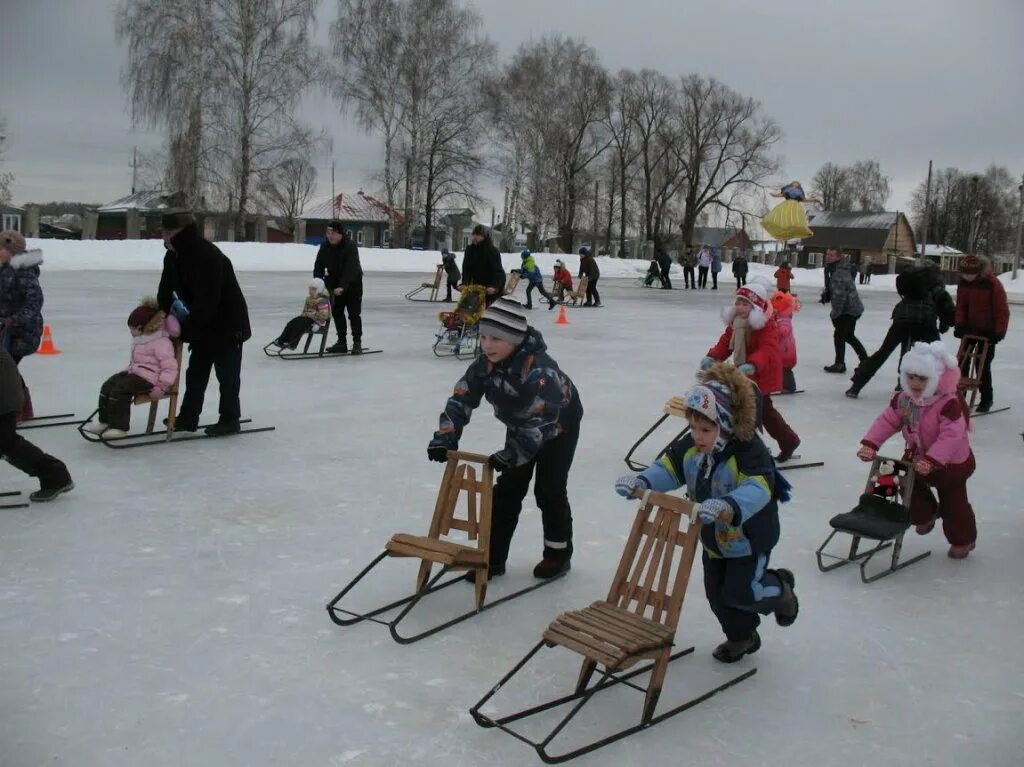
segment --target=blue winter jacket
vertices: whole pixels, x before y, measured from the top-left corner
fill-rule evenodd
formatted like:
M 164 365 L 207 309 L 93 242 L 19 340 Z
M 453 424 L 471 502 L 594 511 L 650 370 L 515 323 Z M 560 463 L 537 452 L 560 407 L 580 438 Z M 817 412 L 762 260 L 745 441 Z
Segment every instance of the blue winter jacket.
M 43 305 L 43 294 L 39 281 L 40 269 L 43 259 L 41 250 L 32 250 L 12 257 L 10 264 L 0 267 L 0 321 L 5 322 L 4 337 L 4 347 L 8 349 L 13 357 L 20 358 L 35 353 L 39 346 L 43 327 L 42 309 Z
M 701 532 L 702 542 L 710 556 L 732 558 L 769 552 L 778 541 L 780 531 L 777 499 L 788 490 L 788 483 L 777 473 L 772 455 L 758 436 L 747 442 L 730 440 L 722 450 L 707 456 L 700 453 L 691 435 L 687 434 L 669 446 L 659 460 L 641 474 L 654 491 L 667 492 L 686 484 L 689 498 L 697 503 L 712 498 L 723 499 L 731 506 L 740 521 L 736 526 L 717 521 L 712 525 L 704 525 Z
M 440 417 L 438 429 L 429 446 L 457 449 L 463 430 L 470 420 L 472 412 L 485 397 L 493 405 L 496 417 L 506 426 L 506 445 L 498 454 L 510 466 L 524 465 L 534 459 L 544 443 L 575 427 L 582 417 L 583 411 L 578 392 L 570 379 L 547 353 L 543 338 L 537 330 L 530 328 L 526 339 L 506 360 L 494 365 L 482 355 L 472 362 L 463 377 L 459 380 Z

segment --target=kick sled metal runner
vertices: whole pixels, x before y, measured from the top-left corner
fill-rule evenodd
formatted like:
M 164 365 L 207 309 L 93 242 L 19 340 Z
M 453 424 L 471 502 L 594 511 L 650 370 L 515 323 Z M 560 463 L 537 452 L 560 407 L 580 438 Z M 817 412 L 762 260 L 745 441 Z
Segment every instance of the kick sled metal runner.
M 339 357 L 358 356 L 381 353 L 383 350 L 370 350 L 364 349 L 356 355 L 350 352 L 328 352 L 327 343 L 331 322 L 330 316 L 322 328 L 312 327 L 305 335 L 305 343 L 301 353 L 285 347 L 276 345 L 277 338 L 263 347 L 264 354 L 270 358 L 293 361 L 300 360 L 310 360 Z M 309 352 L 315 336 L 320 336 L 319 351 Z
M 21 500 L 22 493 L 19 491 L 11 491 L 7 492 L 0 492 L 0 499 L 17 498 L 17 501 L 9 503 L 5 500 L 0 500 L 0 509 L 12 509 L 29 508 L 30 504 L 26 503 Z
M 834 516 L 830 521 L 833 530 L 816 552 L 818 568 L 825 573 L 851 563 L 859 563 L 863 583 L 871 583 L 906 567 L 929 556 L 930 550 L 900 563 L 904 535 L 910 527 L 910 505 L 915 475 L 912 464 L 897 460 L 876 456 L 872 463 L 865 489 L 857 506 L 851 511 Z M 848 555 L 844 556 L 828 553 L 824 550 L 839 532 L 852 536 Z M 875 554 L 892 547 L 890 566 L 872 575 L 867 575 L 867 566 Z M 865 538 L 878 544 L 867 551 L 858 551 L 861 540 Z M 892 466 L 891 474 L 883 474 L 882 466 Z M 835 560 L 830 564 L 825 564 L 826 559 Z
M 696 697 L 660 713 L 657 708 L 669 663 L 694 651 L 693 647 L 671 653 L 700 533 L 695 504 L 677 497 L 646 491 L 643 496 L 606 601 L 598 601 L 581 610 L 563 613 L 545 630 L 542 639 L 469 711 L 479 726 L 497 728 L 532 746 L 545 763 L 560 763 L 591 752 L 671 718 L 756 674 L 755 667 Z M 500 717 L 480 711 L 543 648 L 561 647 L 584 656 L 573 693 Z M 621 684 L 645 695 L 638 722 L 593 742 L 556 755 L 548 748 L 597 693 Z M 544 738 L 536 742 L 509 727 L 513 723 L 568 704 L 573 705 Z M 650 672 L 650 679 L 645 687 L 630 680 Z M 597 683 L 590 685 L 598 666 L 602 666 Z M 625 673 L 620 673 L 644 661 L 654 661 Z
M 425 537 L 401 533 L 393 535 L 382 552 L 346 586 L 326 607 L 331 620 L 339 626 L 350 626 L 366 621 L 386 626 L 394 640 L 401 644 L 413 643 L 471 618 L 485 611 L 547 585 L 562 576 L 538 583 L 485 604 L 488 581 L 489 552 L 493 475 L 486 456 L 450 450 L 429 531 Z M 338 605 L 367 574 L 387 558 L 416 558 L 421 559 L 414 594 L 364 613 L 355 612 Z M 427 595 L 465 581 L 464 575 L 441 581 L 451 571 L 468 571 L 474 574 L 475 608 L 431 628 L 412 635 L 401 635 L 398 630 L 399 625 Z M 466 519 L 456 518 L 455 513 L 461 493 L 466 495 Z M 441 539 L 453 530 L 465 532 L 469 543 Z M 386 620 L 377 616 L 402 608 L 392 620 Z M 482 467 L 482 478 L 478 481 L 474 464 Z M 436 563 L 442 567 L 432 578 L 431 570 Z
M 78 426 L 83 422 L 75 418 L 75 413 L 65 413 L 45 416 L 37 416 L 23 421 L 17 425 L 17 430 L 25 430 L 67 426 L 73 425 Z

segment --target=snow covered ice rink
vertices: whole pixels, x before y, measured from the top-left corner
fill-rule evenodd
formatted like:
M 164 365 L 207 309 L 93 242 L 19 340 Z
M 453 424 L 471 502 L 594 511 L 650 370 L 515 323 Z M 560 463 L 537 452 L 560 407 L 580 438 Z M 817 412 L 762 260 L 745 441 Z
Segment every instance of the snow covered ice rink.
M 731 279 L 717 292 L 642 290 L 625 279 L 600 281 L 604 310 L 570 310 L 570 326 L 553 325 L 557 312 L 533 311 L 553 355 L 578 385 L 586 412 L 571 482 L 576 552 L 569 577 L 413 646 L 398 646 L 380 626 L 335 627 L 323 606 L 398 531 L 425 533 L 442 469 L 424 454 L 443 403 L 466 363 L 431 354 L 438 304 L 406 302 L 401 296 L 427 275 L 367 273 L 363 341 L 384 355 L 288 363 L 265 358 L 260 350 L 300 308 L 307 279 L 302 273 L 242 272 L 255 334 L 246 348 L 242 382 L 243 413 L 274 433 L 118 452 L 87 443 L 70 427 L 25 433 L 69 464 L 78 488 L 53 504 L 0 512 L 0 765 L 162 765 L 527 765 L 539 763 L 533 751 L 510 736 L 477 727 L 466 711 L 526 652 L 557 613 L 604 598 L 636 506 L 612 491 L 629 445 L 659 416 L 664 400 L 691 385 L 696 364 L 723 328 L 718 311 L 730 298 Z M 930 549 L 933 556 L 873 585 L 863 585 L 854 567 L 819 574 L 813 552 L 829 532 L 828 517 L 854 506 L 867 472 L 854 455 L 860 437 L 893 393 L 895 355 L 855 402 L 842 396 L 849 380 L 821 371 L 832 359 L 831 326 L 814 290 L 805 289 L 804 308 L 795 321 L 800 361 L 795 374 L 804 393 L 777 403 L 801 437 L 803 458 L 825 460 L 826 468 L 790 472 L 795 501 L 781 508 L 782 536 L 772 561 L 795 571 L 802 610 L 793 628 L 762 622 L 760 653 L 724 668 L 709 654 L 722 637 L 703 595 L 700 566 L 696 563 L 676 642 L 697 652 L 670 665 L 661 705 L 667 708 L 756 664 L 757 675 L 690 711 L 576 762 L 581 765 L 1019 765 L 1024 744 L 1024 678 L 1021 660 L 1024 517 L 1021 512 L 1024 405 L 1024 314 L 1013 306 L 1010 332 L 995 361 L 996 402 L 1014 409 L 976 421 L 973 443 L 980 467 L 968 486 L 979 523 L 979 546 L 966 561 L 950 561 L 940 529 L 925 538 L 908 534 L 905 557 Z M 92 411 L 100 383 L 127 363 L 130 339 L 124 321 L 139 297 L 156 291 L 157 272 L 45 271 L 46 314 L 61 356 L 28 358 L 22 365 L 38 414 Z M 578 656 L 550 649 L 517 686 L 497 698 L 501 710 L 564 692 L 576 679 Z M 590 704 L 561 743 L 567 747 L 634 723 L 641 712 L 638 692 L 616 690 Z M 527 584 L 541 551 L 540 516 L 530 496 L 513 545 L 508 575 L 491 583 L 491 599 Z M 412 587 L 415 565 L 400 560 L 365 582 L 356 604 L 366 607 L 402 596 Z M 882 340 L 896 294 L 862 292 L 867 309 L 857 333 L 871 350 Z M 462 447 L 487 454 L 500 446 L 502 432 L 485 403 L 466 432 Z M 420 616 L 453 615 L 471 605 L 471 588 L 457 585 L 424 604 Z M 35 483 L 4 464 L 1 489 L 30 491 Z M 667 428 L 652 438 L 646 458 L 675 432 Z M 206 422 L 216 418 L 214 382 L 207 395 Z M 135 408 L 132 427 L 144 427 L 144 410 Z

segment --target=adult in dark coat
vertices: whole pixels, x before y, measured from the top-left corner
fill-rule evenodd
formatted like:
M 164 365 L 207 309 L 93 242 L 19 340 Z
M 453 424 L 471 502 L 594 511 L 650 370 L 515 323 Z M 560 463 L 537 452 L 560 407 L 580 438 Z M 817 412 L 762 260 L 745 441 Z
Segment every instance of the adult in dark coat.
M 670 257 L 664 249 L 659 247 L 656 252 L 656 256 L 660 271 L 660 279 L 663 289 L 672 289 L 672 285 L 670 277 L 671 261 Z
M 588 280 L 586 291 L 586 296 L 584 306 L 593 306 L 598 307 L 602 306 L 601 300 L 597 288 L 597 284 L 600 277 L 600 269 L 593 255 L 588 247 L 581 247 L 579 251 L 580 259 L 580 267 L 578 275 L 579 278 L 586 276 Z
M 491 240 L 485 228 L 481 225 L 477 225 L 472 232 L 471 243 L 465 249 L 462 267 L 462 285 L 483 285 L 486 289 L 486 302 L 488 306 L 503 294 L 506 280 L 506 276 L 501 261 L 500 253 Z
M 191 213 L 167 215 L 164 221 L 166 253 L 158 291 L 159 308 L 178 317 L 182 327 L 181 340 L 191 346 L 185 378 L 186 388 L 176 422 L 176 429 L 190 431 L 197 430 L 211 371 L 215 372 L 220 387 L 219 422 L 207 428 L 207 435 L 216 436 L 237 433 L 240 429 L 240 377 L 243 343 L 252 336 L 246 301 L 239 286 L 231 261 L 217 247 L 202 237 Z
M 845 395 L 854 399 L 897 348 L 902 349 L 901 355 L 917 341 L 929 343 L 940 339 L 940 334 L 946 332 L 953 323 L 952 300 L 941 281 L 937 268 L 931 263 L 918 263 L 898 275 L 896 279 L 896 289 L 901 298 L 892 312 L 892 323 L 879 349 L 865 359 L 859 364 L 852 377 L 852 385 Z
M 980 398 L 977 408 L 977 412 L 987 412 L 991 409 L 994 395 L 992 381 L 991 366 L 996 350 L 996 345 L 1004 339 L 1008 328 L 1009 308 L 1005 289 L 992 272 L 987 261 L 977 256 L 969 255 L 961 258 L 959 267 L 960 273 L 956 297 L 954 335 L 959 339 L 969 335 L 985 337 L 988 341 L 988 351 L 981 373 L 981 380 L 979 388 Z
M 737 290 L 746 284 L 749 267 L 748 263 L 745 257 L 739 255 L 732 261 L 732 272 L 737 283 Z
M 314 277 L 323 280 L 332 297 L 332 315 L 338 336 L 338 342 L 326 350 L 331 353 L 348 353 L 346 311 L 352 330 L 352 354 L 360 354 L 363 349 L 361 342 L 362 336 L 361 305 L 363 294 L 363 277 L 357 245 L 347 234 L 341 221 L 335 220 L 328 223 L 325 242 L 320 246 L 314 266 Z
M 826 251 L 826 261 L 830 276 L 829 298 L 831 305 L 831 317 L 834 329 L 834 337 L 835 360 L 832 365 L 824 367 L 825 372 L 842 374 L 846 372 L 845 357 L 845 348 L 848 343 L 854 350 L 860 362 L 868 356 L 866 350 L 855 334 L 856 324 L 864 310 L 853 276 L 853 270 L 848 256 L 844 257 L 837 248 L 831 248 Z
M 0 349 L 0 454 L 10 465 L 40 480 L 40 490 L 31 494 L 30 499 L 37 502 L 49 501 L 75 487 L 64 463 L 43 451 L 20 435 L 16 429 L 17 418 L 24 404 L 22 383 L 15 361 L 5 349 Z

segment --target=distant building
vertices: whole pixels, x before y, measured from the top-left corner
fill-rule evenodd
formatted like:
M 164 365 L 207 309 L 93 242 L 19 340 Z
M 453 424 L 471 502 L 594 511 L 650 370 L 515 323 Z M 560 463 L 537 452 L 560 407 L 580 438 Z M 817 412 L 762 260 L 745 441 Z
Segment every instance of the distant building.
M 837 248 L 850 256 L 853 263 L 877 273 L 893 271 L 899 261 L 912 261 L 918 252 L 912 228 L 906 216 L 899 212 L 884 212 L 876 213 L 824 211 L 808 215 L 813 236 L 801 242 L 800 266 L 805 266 L 812 261 L 816 263 L 821 259 L 809 259 L 810 254 L 819 254 L 830 248 Z
M 930 244 L 919 246 L 916 253 L 919 257 L 923 255 L 929 260 L 939 265 L 941 270 L 945 272 L 954 272 L 958 270 L 960 259 L 966 254 L 950 246 L 938 244 Z
M 25 211 L 17 207 L 6 205 L 1 205 L 0 210 L 0 230 L 4 231 L 9 230 L 22 231 L 23 227 L 22 222 Z
M 334 219 L 342 221 L 349 235 L 359 246 L 372 247 L 390 247 L 392 220 L 397 226 L 405 222 L 404 215 L 397 211 L 393 211 L 383 202 L 360 191 L 355 194 L 341 193 L 305 210 L 299 218 L 306 222 L 306 243 L 318 245 L 325 241 L 327 224 Z
M 737 249 L 743 251 L 749 251 L 752 247 L 752 241 L 744 228 L 711 227 L 695 227 L 691 239 L 693 247 L 699 248 L 706 244 L 713 248 L 720 248 Z
M 163 231 L 162 219 L 164 215 L 181 211 L 186 209 L 180 196 L 159 190 L 149 190 L 134 193 L 104 205 L 98 209 L 96 239 L 106 240 L 115 239 L 127 239 L 129 234 L 128 219 L 130 211 L 137 212 L 139 226 L 138 239 L 158 239 L 162 237 Z

